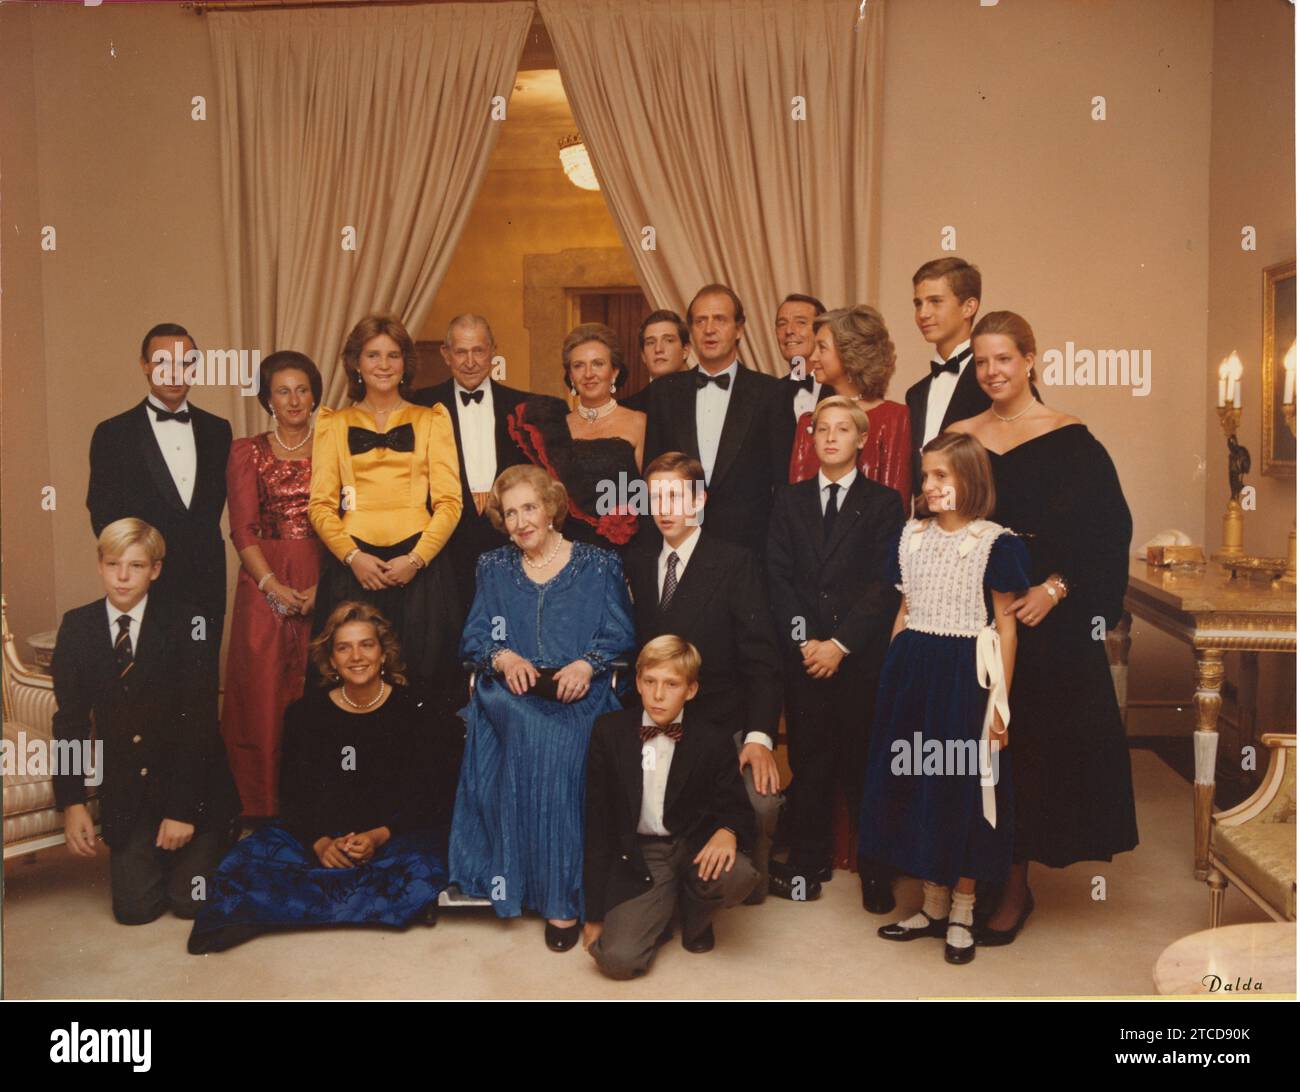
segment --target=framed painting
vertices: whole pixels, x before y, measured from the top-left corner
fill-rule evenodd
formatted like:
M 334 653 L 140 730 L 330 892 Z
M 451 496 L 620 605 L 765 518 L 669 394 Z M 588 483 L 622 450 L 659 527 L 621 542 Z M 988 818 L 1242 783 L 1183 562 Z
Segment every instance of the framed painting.
M 1293 368 L 1297 332 L 1296 261 L 1292 260 L 1265 268 L 1263 289 L 1262 388 L 1262 430 L 1263 474 L 1276 477 L 1294 477 L 1296 464 L 1296 438 L 1284 415 L 1283 398 L 1286 387 L 1286 371 L 1284 364 L 1288 351 L 1292 356 Z

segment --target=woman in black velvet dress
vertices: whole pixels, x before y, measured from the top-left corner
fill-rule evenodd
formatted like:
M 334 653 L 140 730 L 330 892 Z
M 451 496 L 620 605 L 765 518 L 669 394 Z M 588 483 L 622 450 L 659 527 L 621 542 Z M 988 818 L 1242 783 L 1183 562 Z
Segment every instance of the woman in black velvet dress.
M 1011 606 L 1020 622 L 1009 731 L 1015 756 L 1014 865 L 1000 904 L 977 937 L 977 944 L 1010 944 L 1034 906 L 1027 879 L 1029 861 L 1060 868 L 1084 860 L 1104 860 L 1135 847 L 1138 841 L 1128 748 L 1105 650 L 1105 634 L 1120 618 L 1127 579 L 1132 520 L 1110 455 L 1080 420 L 1036 402 L 1031 386 L 1036 348 L 1030 324 L 1012 312 L 991 312 L 976 325 L 972 339 L 977 380 L 993 402 L 983 414 L 954 424 L 951 429 L 972 434 L 989 450 L 998 498 L 992 519 L 1024 536 L 1031 558 L 1031 589 Z
M 576 327 L 565 339 L 562 351 L 566 385 L 578 396 L 577 409 L 566 414 L 555 398 L 534 398 L 519 405 L 507 424 L 511 436 L 528 458 L 565 486 L 570 500 L 565 535 L 573 540 L 622 551 L 635 538 L 639 524 L 634 510 L 645 436 L 645 414 L 616 403 L 615 392 L 625 383 L 627 374 L 622 347 L 615 332 L 604 324 L 588 323 Z

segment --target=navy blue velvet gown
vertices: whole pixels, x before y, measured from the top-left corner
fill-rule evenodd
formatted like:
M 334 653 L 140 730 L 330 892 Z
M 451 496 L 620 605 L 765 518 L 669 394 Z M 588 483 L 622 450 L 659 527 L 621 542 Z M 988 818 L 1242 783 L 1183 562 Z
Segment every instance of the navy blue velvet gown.
M 497 915 L 510 918 L 530 909 L 549 919 L 577 918 L 581 915 L 586 757 L 595 718 L 622 706 L 610 683 L 612 661 L 630 657 L 635 642 L 630 601 L 619 557 L 608 550 L 574 541 L 570 561 L 547 582 L 538 585 L 524 573 L 520 551 L 511 544 L 484 554 L 478 561 L 475 598 L 461 642 L 462 659 L 475 665 L 480 674 L 470 703 L 464 711 L 467 735 L 454 809 L 450 847 L 450 878 L 466 894 L 491 899 Z M 590 687 L 583 699 L 567 704 L 531 693 L 516 696 L 490 667 L 494 655 L 508 648 L 540 668 L 559 668 L 582 658 L 595 669 Z
M 1028 553 L 1020 539 L 987 522 L 982 525 L 992 541 L 961 554 L 965 529 L 950 535 L 930 524 L 926 543 L 934 548 L 927 569 L 918 559 L 898 562 L 917 521 L 910 521 L 893 556 L 892 577 L 907 597 L 908 625 L 891 641 L 881 673 L 860 818 L 859 855 L 892 865 L 904 873 L 950 887 L 961 877 L 1001 881 L 1011 862 L 1013 830 L 1012 764 L 1016 753 L 1016 722 L 1008 724 L 1011 747 L 997 753 L 995 766 L 996 826 L 983 815 L 980 759 L 971 746 L 979 741 L 990 696 L 977 675 L 977 632 L 990 628 L 991 592 L 1019 592 L 1028 585 Z
M 188 945 L 192 954 L 219 951 L 269 930 L 313 926 L 370 924 L 405 927 L 434 907 L 446 881 L 445 826 L 439 829 L 434 771 L 436 754 L 426 703 L 402 686 L 395 686 L 384 702 L 368 713 L 350 713 L 338 707 L 323 689 L 311 691 L 286 709 L 281 766 L 281 814 L 276 825 L 260 829 L 235 845 L 209 880 L 207 898 L 196 919 Z M 324 868 L 312 847 L 323 836 L 337 837 L 387 826 L 392 834 L 369 862 L 349 868 Z

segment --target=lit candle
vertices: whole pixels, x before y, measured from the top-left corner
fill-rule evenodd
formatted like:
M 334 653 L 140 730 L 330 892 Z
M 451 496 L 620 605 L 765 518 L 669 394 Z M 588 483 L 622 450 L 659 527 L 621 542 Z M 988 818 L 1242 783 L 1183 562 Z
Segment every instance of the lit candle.
M 1283 365 L 1285 372 L 1283 405 L 1295 405 L 1296 344 L 1294 340 L 1284 357 Z
M 1244 367 L 1235 349 L 1230 355 L 1226 363 L 1226 373 L 1228 384 L 1228 396 L 1234 408 L 1241 408 L 1241 379 L 1244 371 Z
M 1218 370 L 1218 392 L 1217 405 L 1220 409 L 1226 404 L 1226 375 L 1228 364 L 1226 357 L 1220 364 Z

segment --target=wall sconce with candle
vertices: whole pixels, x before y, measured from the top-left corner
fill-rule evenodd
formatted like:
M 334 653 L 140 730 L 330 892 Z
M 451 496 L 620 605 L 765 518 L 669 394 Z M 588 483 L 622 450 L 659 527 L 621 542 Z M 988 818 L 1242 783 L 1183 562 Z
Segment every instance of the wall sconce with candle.
M 1237 441 L 1236 433 L 1241 417 L 1243 364 L 1235 350 L 1219 364 L 1217 411 L 1229 450 L 1229 465 L 1230 497 L 1223 520 L 1223 545 L 1215 557 L 1221 559 L 1241 558 L 1244 554 L 1243 516 L 1239 498 L 1244 486 L 1244 477 L 1251 467 L 1250 452 Z

